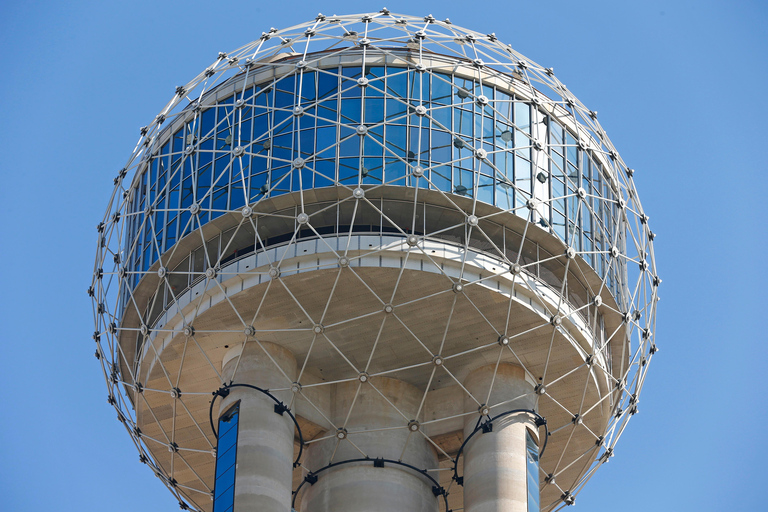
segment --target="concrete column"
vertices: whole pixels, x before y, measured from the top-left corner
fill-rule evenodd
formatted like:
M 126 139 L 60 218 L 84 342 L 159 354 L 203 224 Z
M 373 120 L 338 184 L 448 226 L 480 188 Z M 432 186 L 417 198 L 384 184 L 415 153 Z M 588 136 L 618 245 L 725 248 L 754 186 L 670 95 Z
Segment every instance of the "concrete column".
M 464 452 L 464 512 L 527 512 L 526 430 L 530 429 L 535 434 L 537 430 L 532 416 L 525 414 L 515 414 L 493 421 L 493 432 L 475 434 L 466 446 Z M 485 401 L 493 379 L 493 389 L 488 406 L 520 397 L 512 402 L 491 409 L 490 417 L 512 409 L 535 409 L 537 396 L 533 391 L 533 385 L 526 380 L 523 368 L 509 364 L 501 364 L 494 379 L 495 364 L 480 368 L 470 373 L 464 382 L 464 386 L 478 401 Z M 472 432 L 480 415 L 467 416 L 464 431 L 465 438 Z M 465 412 L 478 411 L 478 405 L 467 396 L 464 401 Z
M 437 468 L 437 458 L 434 450 L 421 433 L 408 431 L 408 422 L 415 417 L 423 392 L 405 382 L 389 378 L 375 377 L 368 383 L 350 382 L 338 384 L 332 392 L 331 419 L 337 426 L 342 426 L 354 401 L 352 412 L 346 425 L 348 440 L 331 439 L 309 445 L 307 466 L 314 471 L 330 463 L 363 457 L 360 451 L 372 459 L 383 458 L 402 461 L 421 469 Z M 386 464 L 384 468 L 377 468 L 370 462 L 339 466 L 322 472 L 314 485 L 304 487 L 301 512 L 385 512 L 400 511 L 437 512 L 438 504 L 428 480 L 410 469 Z M 399 414 L 372 386 L 374 386 L 409 419 Z M 370 432 L 359 432 L 366 429 L 379 429 L 389 427 L 403 427 L 398 429 Z M 359 452 L 351 443 L 359 447 Z
M 291 512 L 292 475 L 294 454 L 294 424 L 287 414 L 280 415 L 274 412 L 275 402 L 262 393 L 248 388 L 234 387 L 226 398 L 221 401 L 220 413 L 224 412 L 235 402 L 240 399 L 239 425 L 235 479 L 234 512 Z M 232 379 L 233 383 L 254 385 L 264 389 L 275 388 L 289 388 L 297 374 L 296 362 L 292 354 L 283 347 L 271 343 L 261 342 L 272 360 L 256 342 L 247 342 L 242 357 L 238 358 L 242 345 L 235 346 L 223 358 L 223 375 L 226 380 Z M 286 404 L 290 403 L 291 391 L 271 393 Z

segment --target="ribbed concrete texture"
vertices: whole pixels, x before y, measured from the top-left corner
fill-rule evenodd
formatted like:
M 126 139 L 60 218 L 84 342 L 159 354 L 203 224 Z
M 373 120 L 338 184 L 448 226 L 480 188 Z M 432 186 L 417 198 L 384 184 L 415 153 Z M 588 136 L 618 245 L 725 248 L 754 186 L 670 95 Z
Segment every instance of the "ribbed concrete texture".
M 534 436 L 537 429 L 530 414 L 521 413 L 507 416 L 494 421 L 492 431 L 487 433 L 478 432 L 465 447 L 464 464 L 464 512 L 527 512 L 526 430 L 530 429 Z M 531 384 L 526 380 L 522 367 L 503 363 L 494 374 L 495 364 L 477 369 L 465 379 L 464 385 L 474 397 L 487 397 L 492 384 L 494 389 L 486 403 L 493 404 L 503 402 L 503 396 L 510 402 L 494 408 L 489 412 L 491 417 L 513 409 L 536 409 L 536 395 Z M 475 429 L 479 415 L 469 415 L 466 420 L 464 432 L 465 438 Z M 464 403 L 466 412 L 478 411 L 478 404 L 466 396 Z
M 233 403 L 240 400 L 240 411 L 234 507 L 235 512 L 257 511 L 262 512 L 291 512 L 292 477 L 294 450 L 294 425 L 288 414 L 280 415 L 274 412 L 274 402 L 267 396 L 250 388 L 234 387 L 226 399 L 221 401 L 220 412 L 226 411 Z M 287 388 L 297 374 L 296 361 L 290 352 L 275 344 L 262 342 L 261 347 L 256 343 L 249 343 L 245 345 L 242 357 L 237 357 L 243 349 L 241 344 L 232 348 L 224 359 L 223 376 L 227 383 L 230 379 L 237 384 L 250 384 L 262 388 Z M 290 399 L 290 392 L 274 392 L 275 396 L 287 403 Z
M 340 383 L 334 387 L 332 402 L 332 422 L 346 427 L 349 442 L 340 442 L 336 439 L 329 439 L 310 445 L 307 465 L 313 472 L 332 462 L 366 457 L 399 460 L 420 469 L 438 467 L 434 450 L 421 433 L 410 431 L 407 426 L 409 421 L 416 418 L 422 394 L 416 387 L 399 380 L 378 376 L 371 381 L 377 389 L 368 384 L 355 382 Z M 348 512 L 437 511 L 438 507 L 430 482 L 423 476 L 410 469 L 386 463 L 384 468 L 376 468 L 369 462 L 347 464 L 321 472 L 317 483 L 307 489 L 302 502 L 302 512 Z

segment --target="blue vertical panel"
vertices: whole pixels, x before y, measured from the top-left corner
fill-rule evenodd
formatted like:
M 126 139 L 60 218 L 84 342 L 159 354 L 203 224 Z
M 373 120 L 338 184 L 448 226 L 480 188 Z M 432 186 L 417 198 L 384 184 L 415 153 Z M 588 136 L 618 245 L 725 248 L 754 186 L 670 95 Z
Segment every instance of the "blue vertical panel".
M 388 95 L 399 98 L 406 99 L 407 97 L 407 91 L 408 81 L 407 72 L 405 71 L 400 72 L 395 68 L 391 67 L 387 69 L 389 74 L 386 79 L 386 91 Z
M 366 72 L 366 77 L 369 81 L 369 85 L 365 93 L 367 97 L 384 97 L 384 79 L 386 72 L 384 66 L 368 66 Z
M 334 182 L 330 180 L 335 180 L 336 169 L 335 160 L 315 160 L 315 187 L 333 186 Z
M 494 181 L 492 177 L 481 174 L 478 176 L 477 199 L 480 201 L 485 202 L 489 204 L 494 204 L 494 196 L 493 198 L 494 190 Z
M 406 159 L 407 133 L 406 127 L 395 124 L 389 124 L 373 131 L 383 134 L 384 152 L 384 178 L 388 183 L 392 183 L 396 185 L 406 185 L 406 181 L 403 178 L 406 172 L 406 164 L 404 160 Z M 392 100 L 387 100 L 386 109 L 386 115 L 389 116 L 391 112 L 401 112 L 403 105 Z M 395 122 L 404 123 L 406 118 L 402 118 Z M 427 180 L 422 180 L 422 183 Z
M 246 106 L 240 109 L 236 115 L 236 144 L 244 148 L 246 152 L 243 156 L 233 159 L 231 177 L 231 189 L 229 201 L 229 209 L 236 209 L 244 206 L 247 201 L 247 197 L 248 183 L 250 175 L 250 158 L 248 154 L 251 150 L 251 148 L 254 109 L 246 103 Z M 239 94 L 234 96 L 243 99 L 248 97 L 250 89 Z
M 334 97 L 338 92 L 338 78 L 335 73 L 337 73 L 337 69 L 331 69 L 327 71 L 318 71 L 317 86 L 317 94 L 318 100 Z
M 216 108 L 210 108 L 202 112 L 200 119 L 200 142 L 198 146 L 197 162 L 196 195 L 202 211 L 207 212 L 210 208 L 210 189 L 212 181 L 212 168 L 215 148 L 220 144 L 217 140 L 216 121 Z
M 341 94 L 343 98 L 352 97 L 359 97 L 361 94 L 361 88 L 357 85 L 357 81 L 362 75 L 362 70 L 360 65 L 351 65 L 353 66 L 341 68 Z
M 470 142 L 460 138 L 456 138 L 453 142 L 454 167 L 453 170 L 453 193 L 464 196 L 473 197 L 474 193 L 474 182 L 475 174 L 472 168 L 475 159 L 473 150 Z
M 146 172 L 149 176 L 151 204 L 153 208 L 152 217 L 154 228 L 154 235 L 156 239 L 153 243 L 159 242 L 162 247 L 162 234 L 164 226 L 165 225 L 158 221 L 158 212 L 165 207 L 164 206 L 160 194 L 161 193 L 158 181 L 158 170 L 157 161 L 153 159 L 148 162 L 147 165 Z
M 248 184 L 250 173 L 250 156 L 246 154 L 233 160 L 232 181 L 229 209 L 237 209 L 245 205 L 246 201 L 246 192 L 248 189 Z
M 347 185 L 352 186 L 356 185 L 359 181 L 360 163 L 360 141 L 361 137 L 351 128 L 341 126 L 339 135 L 340 139 L 339 148 L 339 181 Z M 346 102 L 355 101 L 354 99 L 343 99 L 342 104 Z
M 451 76 L 439 74 L 432 77 L 431 88 L 432 86 L 430 113 L 435 127 L 447 131 L 451 131 L 451 107 L 453 95 L 453 91 L 450 83 Z
M 275 108 L 280 109 L 287 109 L 289 112 L 295 105 L 296 98 L 295 94 L 296 76 L 291 74 L 277 80 L 275 84 Z
M 209 150 L 198 153 L 198 165 L 196 187 L 196 195 L 202 211 L 206 211 L 210 209 L 211 199 L 210 201 L 213 171 L 213 160 L 214 152 Z M 207 142 L 212 145 L 212 141 Z
M 590 207 L 593 203 L 591 195 L 592 193 L 592 184 L 591 175 L 593 171 L 593 166 L 588 151 L 582 152 L 582 186 L 588 195 L 584 200 L 582 207 L 582 216 L 583 250 L 587 252 L 585 258 L 591 266 L 595 266 L 592 252 L 593 248 L 592 243 L 593 239 L 592 218 Z
M 165 211 L 161 210 L 157 210 L 154 215 L 155 229 L 155 236 L 156 240 L 154 245 L 155 251 L 162 253 L 163 249 L 163 237 L 165 225 Z M 158 205 L 158 208 L 162 208 L 162 205 Z
M 601 201 L 602 207 L 601 219 L 605 230 L 604 250 L 610 250 L 610 241 L 612 240 L 613 232 L 610 215 L 611 209 L 609 199 L 612 203 L 613 195 L 608 180 L 603 180 L 603 187 L 602 196 L 605 200 Z M 603 261 L 603 272 L 601 275 L 604 279 L 607 268 L 607 258 L 604 253 L 601 257 Z
M 619 232 L 616 225 L 618 222 L 617 216 L 618 210 L 618 205 L 616 201 L 611 201 L 608 216 L 609 214 L 609 228 L 614 244 L 618 246 L 618 241 L 614 238 Z M 616 296 L 618 284 L 618 259 L 614 259 L 611 265 L 611 271 L 609 275 L 608 287 Z M 618 195 L 622 194 L 619 188 Z
M 341 115 L 340 122 L 352 126 L 356 126 L 362 123 L 361 114 L 362 116 L 362 105 L 361 100 L 358 96 L 353 98 L 344 98 L 341 102 Z
M 301 116 L 299 117 L 294 117 L 292 123 L 290 148 L 291 146 L 291 160 L 301 157 L 303 158 L 301 148 L 301 129 L 303 125 L 301 122 L 306 116 Z M 289 189 L 294 192 L 299 191 L 302 187 L 307 188 L 302 178 L 306 170 L 303 171 L 295 170 L 291 172 L 290 179 Z
M 237 140 L 237 144 L 241 146 L 246 147 L 250 144 L 252 137 L 253 109 L 248 107 L 241 109 L 237 118 L 236 119 L 237 124 L 236 128 Z
M 324 72 L 318 72 L 317 86 L 318 90 L 317 94 L 318 96 L 316 111 L 317 118 L 316 122 L 318 129 L 321 127 L 326 127 L 335 131 L 335 124 L 338 114 L 338 77 Z M 324 149 L 329 146 L 320 142 L 320 135 L 318 132 L 318 149 Z
M 166 230 L 166 246 L 165 250 L 171 249 L 176 242 L 177 224 L 175 218 L 167 223 Z
M 181 210 L 188 209 L 195 200 L 194 193 L 193 179 L 191 172 L 191 167 L 183 165 L 181 157 L 183 153 L 183 141 L 180 136 L 181 130 L 174 137 L 171 152 L 171 171 L 172 175 L 177 176 L 181 184 Z M 183 231 L 180 236 L 182 237 L 190 232 L 194 227 L 188 221 L 182 227 Z
M 602 192 L 602 168 L 599 163 L 595 162 L 593 166 L 592 185 L 593 186 L 592 193 L 595 197 L 593 199 L 593 247 L 595 252 L 598 253 L 602 251 L 602 242 L 604 239 L 604 228 L 602 224 L 602 211 L 605 203 L 600 199 Z M 593 266 L 598 273 L 598 275 L 602 275 L 601 255 L 595 254 L 593 261 Z
M 565 196 L 567 192 L 566 186 L 567 180 L 565 173 L 566 165 L 565 161 L 564 132 L 563 128 L 555 123 L 550 123 L 550 178 L 552 189 L 553 204 L 552 221 L 554 231 L 559 236 L 561 240 L 565 241 L 565 224 L 566 202 Z
M 527 512 L 540 512 L 539 466 L 539 447 L 529 431 L 526 429 L 526 445 L 527 493 Z
M 232 150 L 233 138 L 234 136 L 232 128 L 232 105 L 221 105 L 217 109 L 217 133 L 215 147 L 216 151 L 224 151 L 228 152 Z
M 316 85 L 316 73 L 307 71 L 302 73 L 299 81 L 300 83 L 300 87 L 301 101 L 302 105 L 306 107 L 315 101 L 317 92 Z
M 370 97 L 368 88 L 366 91 L 366 97 L 364 103 L 364 121 L 366 125 L 379 124 L 384 121 L 384 99 L 377 97 Z
M 316 134 L 315 123 L 315 117 L 307 111 L 305 115 L 300 117 L 297 124 L 300 130 L 296 135 L 295 146 L 295 156 L 307 160 L 316 152 L 315 139 Z M 299 190 L 299 177 L 301 178 L 300 185 L 304 190 L 310 189 L 314 187 L 314 174 L 312 169 L 315 165 L 311 162 L 300 172 L 294 173 L 294 179 L 296 182 L 293 190 Z M 306 73 L 304 77 L 305 81 L 308 75 Z M 313 107 L 312 112 L 315 112 Z
M 239 419 L 239 401 L 219 417 L 217 455 L 215 475 L 213 512 L 228 512 L 234 509 L 234 493 L 237 456 L 237 447 Z
M 295 79 L 290 83 L 286 78 L 276 82 L 274 88 L 274 102 L 275 110 L 270 112 L 271 120 L 270 126 L 272 138 L 270 150 L 271 157 L 268 166 L 270 174 L 268 183 L 271 197 L 282 194 L 290 191 L 291 161 L 293 160 L 292 151 L 293 143 L 291 129 L 293 125 L 293 116 L 291 112 L 292 102 L 289 97 L 288 90 L 292 91 L 295 84 Z
M 405 173 L 405 163 L 407 144 L 407 130 L 405 126 L 401 126 L 397 124 L 387 124 L 385 128 L 385 147 L 384 151 L 385 161 L 385 175 L 389 176 L 391 172 L 394 175 L 400 175 Z M 387 118 L 393 110 L 399 112 L 401 105 L 391 100 L 387 100 L 386 111 Z
M 518 100 L 514 105 L 514 121 L 517 129 L 515 133 L 515 147 L 524 147 L 532 145 L 530 139 L 527 135 L 530 135 L 531 131 L 530 109 L 529 105 Z
M 514 127 L 512 125 L 510 112 L 511 102 L 505 103 L 497 100 L 496 107 L 501 110 L 494 129 L 494 143 L 497 152 L 494 157 L 495 164 L 497 171 L 496 177 L 497 181 L 496 200 L 499 207 L 505 209 L 514 209 L 514 163 L 513 140 Z M 503 95 L 506 101 L 510 100 L 509 96 Z
M 139 211 L 144 210 L 146 201 L 147 174 L 146 172 L 141 175 L 141 180 L 137 191 L 139 200 Z
M 211 186 L 206 195 L 207 199 L 206 204 L 209 210 L 226 204 L 226 199 L 222 200 L 222 186 L 228 183 L 228 178 L 223 178 L 224 171 L 228 171 L 229 162 L 234 144 L 233 139 L 235 135 L 232 128 L 232 110 L 231 106 L 221 106 L 217 108 L 217 132 L 215 144 L 215 152 L 210 173 L 210 180 Z
M 386 119 L 388 126 L 393 124 L 402 125 L 406 124 L 407 104 L 404 100 L 388 98 L 386 100 Z
M 222 210 L 226 210 L 228 201 L 230 177 L 229 179 L 232 164 L 231 159 L 231 153 L 227 152 L 217 156 L 214 166 L 214 177 L 211 209 L 211 215 L 212 219 L 222 214 Z
M 315 117 L 306 114 L 305 116 L 301 117 L 298 124 L 299 124 L 300 131 L 298 135 L 298 143 L 296 148 L 297 156 L 304 158 L 306 158 L 315 153 Z
M 464 109 L 454 108 L 454 126 L 453 128 L 455 132 L 465 137 L 470 141 L 472 141 L 474 124 L 474 116 L 472 111 Z
M 257 156 L 253 157 L 251 161 L 251 176 L 249 184 L 250 189 L 249 202 L 254 202 L 259 200 L 265 196 L 268 190 L 267 158 L 270 150 L 262 148 L 258 152 Z
M 514 173 L 516 189 L 515 199 L 516 213 L 523 218 L 529 218 L 529 212 L 524 207 L 527 201 L 532 196 L 531 167 L 531 141 L 529 136 L 531 129 L 530 106 L 519 101 L 514 104 L 514 121 L 515 125 L 514 138 L 515 152 Z
M 433 77 L 431 87 L 432 87 L 431 102 L 441 105 L 450 105 L 452 102 L 453 90 L 451 86 L 451 79 L 450 75 L 439 73 L 435 73 Z
M 409 134 L 408 161 L 414 165 L 420 165 L 423 167 L 428 165 L 431 145 L 429 139 L 429 120 L 422 120 L 422 129 L 415 124 L 409 128 Z
M 475 114 L 474 118 L 475 128 L 475 135 L 478 139 L 482 139 L 483 142 L 492 143 L 494 132 L 493 134 L 494 122 L 494 114 L 492 104 L 489 104 L 484 107 L 475 106 Z M 476 141 L 476 147 L 481 147 L 481 141 Z M 491 147 L 485 147 L 486 150 L 491 151 Z
M 269 140 L 270 135 L 269 131 L 270 129 L 268 119 L 268 113 L 260 109 L 255 109 L 255 116 L 253 120 L 253 138 L 256 142 L 256 145 L 263 147 L 265 140 Z M 252 147 L 251 151 L 256 151 L 256 149 Z
M 212 145 L 211 141 L 215 138 L 215 122 L 216 108 L 208 108 L 203 110 L 199 117 L 200 129 L 200 135 L 201 141 L 200 148 L 212 149 Z M 209 143 L 206 145 L 206 141 Z
M 451 183 L 450 168 L 452 141 L 451 135 L 448 131 L 444 131 L 439 129 L 434 129 L 431 134 L 432 138 L 431 149 L 431 165 L 432 169 L 430 178 L 434 187 L 439 190 L 446 192 L 451 192 Z M 450 108 L 445 107 L 443 111 L 450 113 Z M 447 126 L 450 130 L 450 119 Z M 432 127 L 437 128 L 434 123 Z
M 140 217 L 142 222 L 139 226 L 139 242 L 136 248 L 136 252 L 140 253 L 141 261 L 141 270 L 146 271 L 151 264 L 148 258 L 147 249 L 146 251 L 150 222 L 149 216 L 142 214 Z M 140 209 L 143 210 L 146 208 L 148 200 L 147 188 L 148 176 L 149 172 L 144 172 L 142 175 L 139 189 L 141 196 Z
M 166 143 L 163 147 L 161 153 L 162 157 L 162 161 L 168 169 L 170 183 L 169 184 L 170 189 L 168 203 L 170 208 L 181 210 L 179 214 L 180 219 L 178 225 L 181 231 L 177 238 L 181 238 L 189 231 L 186 225 L 189 218 L 189 212 L 184 210 L 191 202 L 191 196 L 187 195 L 187 205 L 182 204 L 182 182 L 181 169 L 178 165 L 174 167 L 171 163 L 171 151 L 170 144 Z M 210 110 L 215 114 L 215 109 Z M 174 218 L 177 213 L 173 212 Z
M 292 138 L 291 125 L 284 121 L 282 124 L 273 128 L 273 135 L 271 151 L 272 159 L 272 167 L 276 167 L 290 163 L 293 159 L 292 152 Z
M 328 186 L 333 186 L 336 176 L 336 154 L 338 149 L 335 145 L 337 138 L 337 128 L 334 126 L 321 126 L 321 118 L 317 119 L 318 126 L 316 134 L 316 144 L 317 152 L 315 156 L 315 172 L 316 170 L 315 183 L 315 187 Z M 335 105 L 335 100 L 328 104 Z
M 566 166 L 567 192 L 569 196 L 567 200 L 567 212 L 568 227 L 566 235 L 568 245 L 576 246 L 575 239 L 577 233 L 578 225 L 576 214 L 578 208 L 579 200 L 575 194 L 578 187 L 579 176 L 578 165 L 578 152 L 577 141 L 570 133 L 566 131 L 565 149 L 566 151 Z
M 383 150 L 382 146 L 383 140 L 377 141 L 373 132 L 369 132 L 367 136 L 363 138 L 363 153 L 364 157 L 361 171 L 362 183 L 367 184 L 381 184 L 383 179 L 383 163 L 382 154 Z

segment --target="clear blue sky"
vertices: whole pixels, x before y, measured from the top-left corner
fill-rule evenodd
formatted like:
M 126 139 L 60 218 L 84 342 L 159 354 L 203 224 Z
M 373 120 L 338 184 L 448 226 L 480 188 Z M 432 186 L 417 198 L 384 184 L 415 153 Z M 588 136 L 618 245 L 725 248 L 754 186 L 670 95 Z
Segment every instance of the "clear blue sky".
M 530 59 L 550 67 L 589 108 L 599 111 L 602 124 L 628 164 L 638 170 L 634 177 L 656 238 L 657 260 L 663 280 L 656 337 L 659 347 L 635 416 L 609 464 L 600 470 L 576 501 L 576 510 L 595 512 L 765 510 L 766 413 L 768 338 L 763 324 L 768 283 L 766 124 L 768 117 L 768 4 L 757 1 L 669 1 L 387 2 L 393 12 L 447 17 L 460 26 L 494 33 Z M 152 2 L 143 1 L 3 2 L 0 6 L 0 249 L 4 286 L 0 298 L 0 481 L 2 510 L 175 511 L 177 502 L 143 464 L 110 405 L 94 352 L 91 306 L 86 293 L 95 254 L 96 230 L 117 174 L 139 136 L 139 127 L 148 123 L 181 85 L 210 64 L 219 51 L 230 51 L 254 39 L 270 27 L 289 26 L 325 14 L 377 11 L 384 5 L 367 2 Z

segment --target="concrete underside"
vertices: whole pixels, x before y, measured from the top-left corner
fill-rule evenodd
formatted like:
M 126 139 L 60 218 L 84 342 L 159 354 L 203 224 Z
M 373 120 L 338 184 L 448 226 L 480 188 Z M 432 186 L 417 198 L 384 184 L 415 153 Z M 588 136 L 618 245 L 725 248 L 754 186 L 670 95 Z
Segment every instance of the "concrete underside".
M 331 408 L 339 384 L 323 384 L 341 381 L 357 382 L 359 372 L 366 371 L 371 375 L 370 386 L 389 378 L 402 381 L 427 394 L 418 420 L 423 423 L 462 414 L 465 391 L 459 384 L 476 368 L 501 362 L 526 367 L 532 385 L 542 378 L 549 384 L 547 394 L 539 398 L 538 412 L 547 419 L 550 429 L 565 427 L 551 437 L 540 466 L 546 471 L 563 468 L 579 459 L 558 476 L 558 483 L 565 489 L 577 481 L 592 459 L 596 433 L 603 432 L 609 420 L 611 388 L 603 370 L 582 364 L 592 342 L 574 331 L 567 337 L 548 323 L 535 298 L 511 294 L 493 280 L 467 286 L 462 293 L 453 293 L 448 276 L 414 269 L 354 266 L 297 273 L 246 287 L 240 278 L 225 282 L 228 300 L 208 301 L 207 309 L 194 319 L 195 336 L 159 334 L 146 350 L 139 375 L 146 391 L 136 399 L 138 421 L 146 443 L 160 464 L 182 485 L 195 489 L 212 488 L 215 459 L 210 453 L 216 442 L 208 426 L 211 393 L 221 385 L 222 358 L 234 347 L 265 341 L 289 349 L 298 363 L 302 390 L 290 406 L 299 419 L 305 440 L 319 439 L 334 431 L 326 419 L 335 416 Z M 431 439 L 441 467 L 447 467 L 463 440 L 464 418 L 456 417 L 422 426 L 422 432 Z M 450 484 L 450 471 L 439 472 L 441 484 L 450 490 L 450 508 L 462 508 L 462 487 Z M 183 494 L 206 511 L 212 507 L 207 495 L 182 488 Z M 561 492 L 552 486 L 542 485 L 541 502 L 544 506 L 558 499 Z M 570 425 L 572 411 L 583 410 L 582 404 L 598 404 L 583 417 L 583 426 Z M 499 332 L 514 338 L 509 348 L 497 345 Z M 166 391 L 170 385 L 181 390 L 181 398 L 173 399 Z M 444 365 L 438 368 L 431 362 L 435 353 L 444 357 Z M 172 454 L 165 445 L 172 441 L 184 449 Z M 249 324 L 257 331 L 250 337 L 240 333 Z M 294 489 L 303 477 L 299 469 L 294 472 Z M 319 322 L 325 327 L 320 336 L 311 329 Z M 385 313 L 383 304 L 392 303 L 395 312 Z M 493 415 L 508 409 L 508 405 L 499 405 Z M 286 377 L 282 390 L 288 389 L 292 383 Z M 477 402 L 484 403 L 486 396 L 477 396 Z

